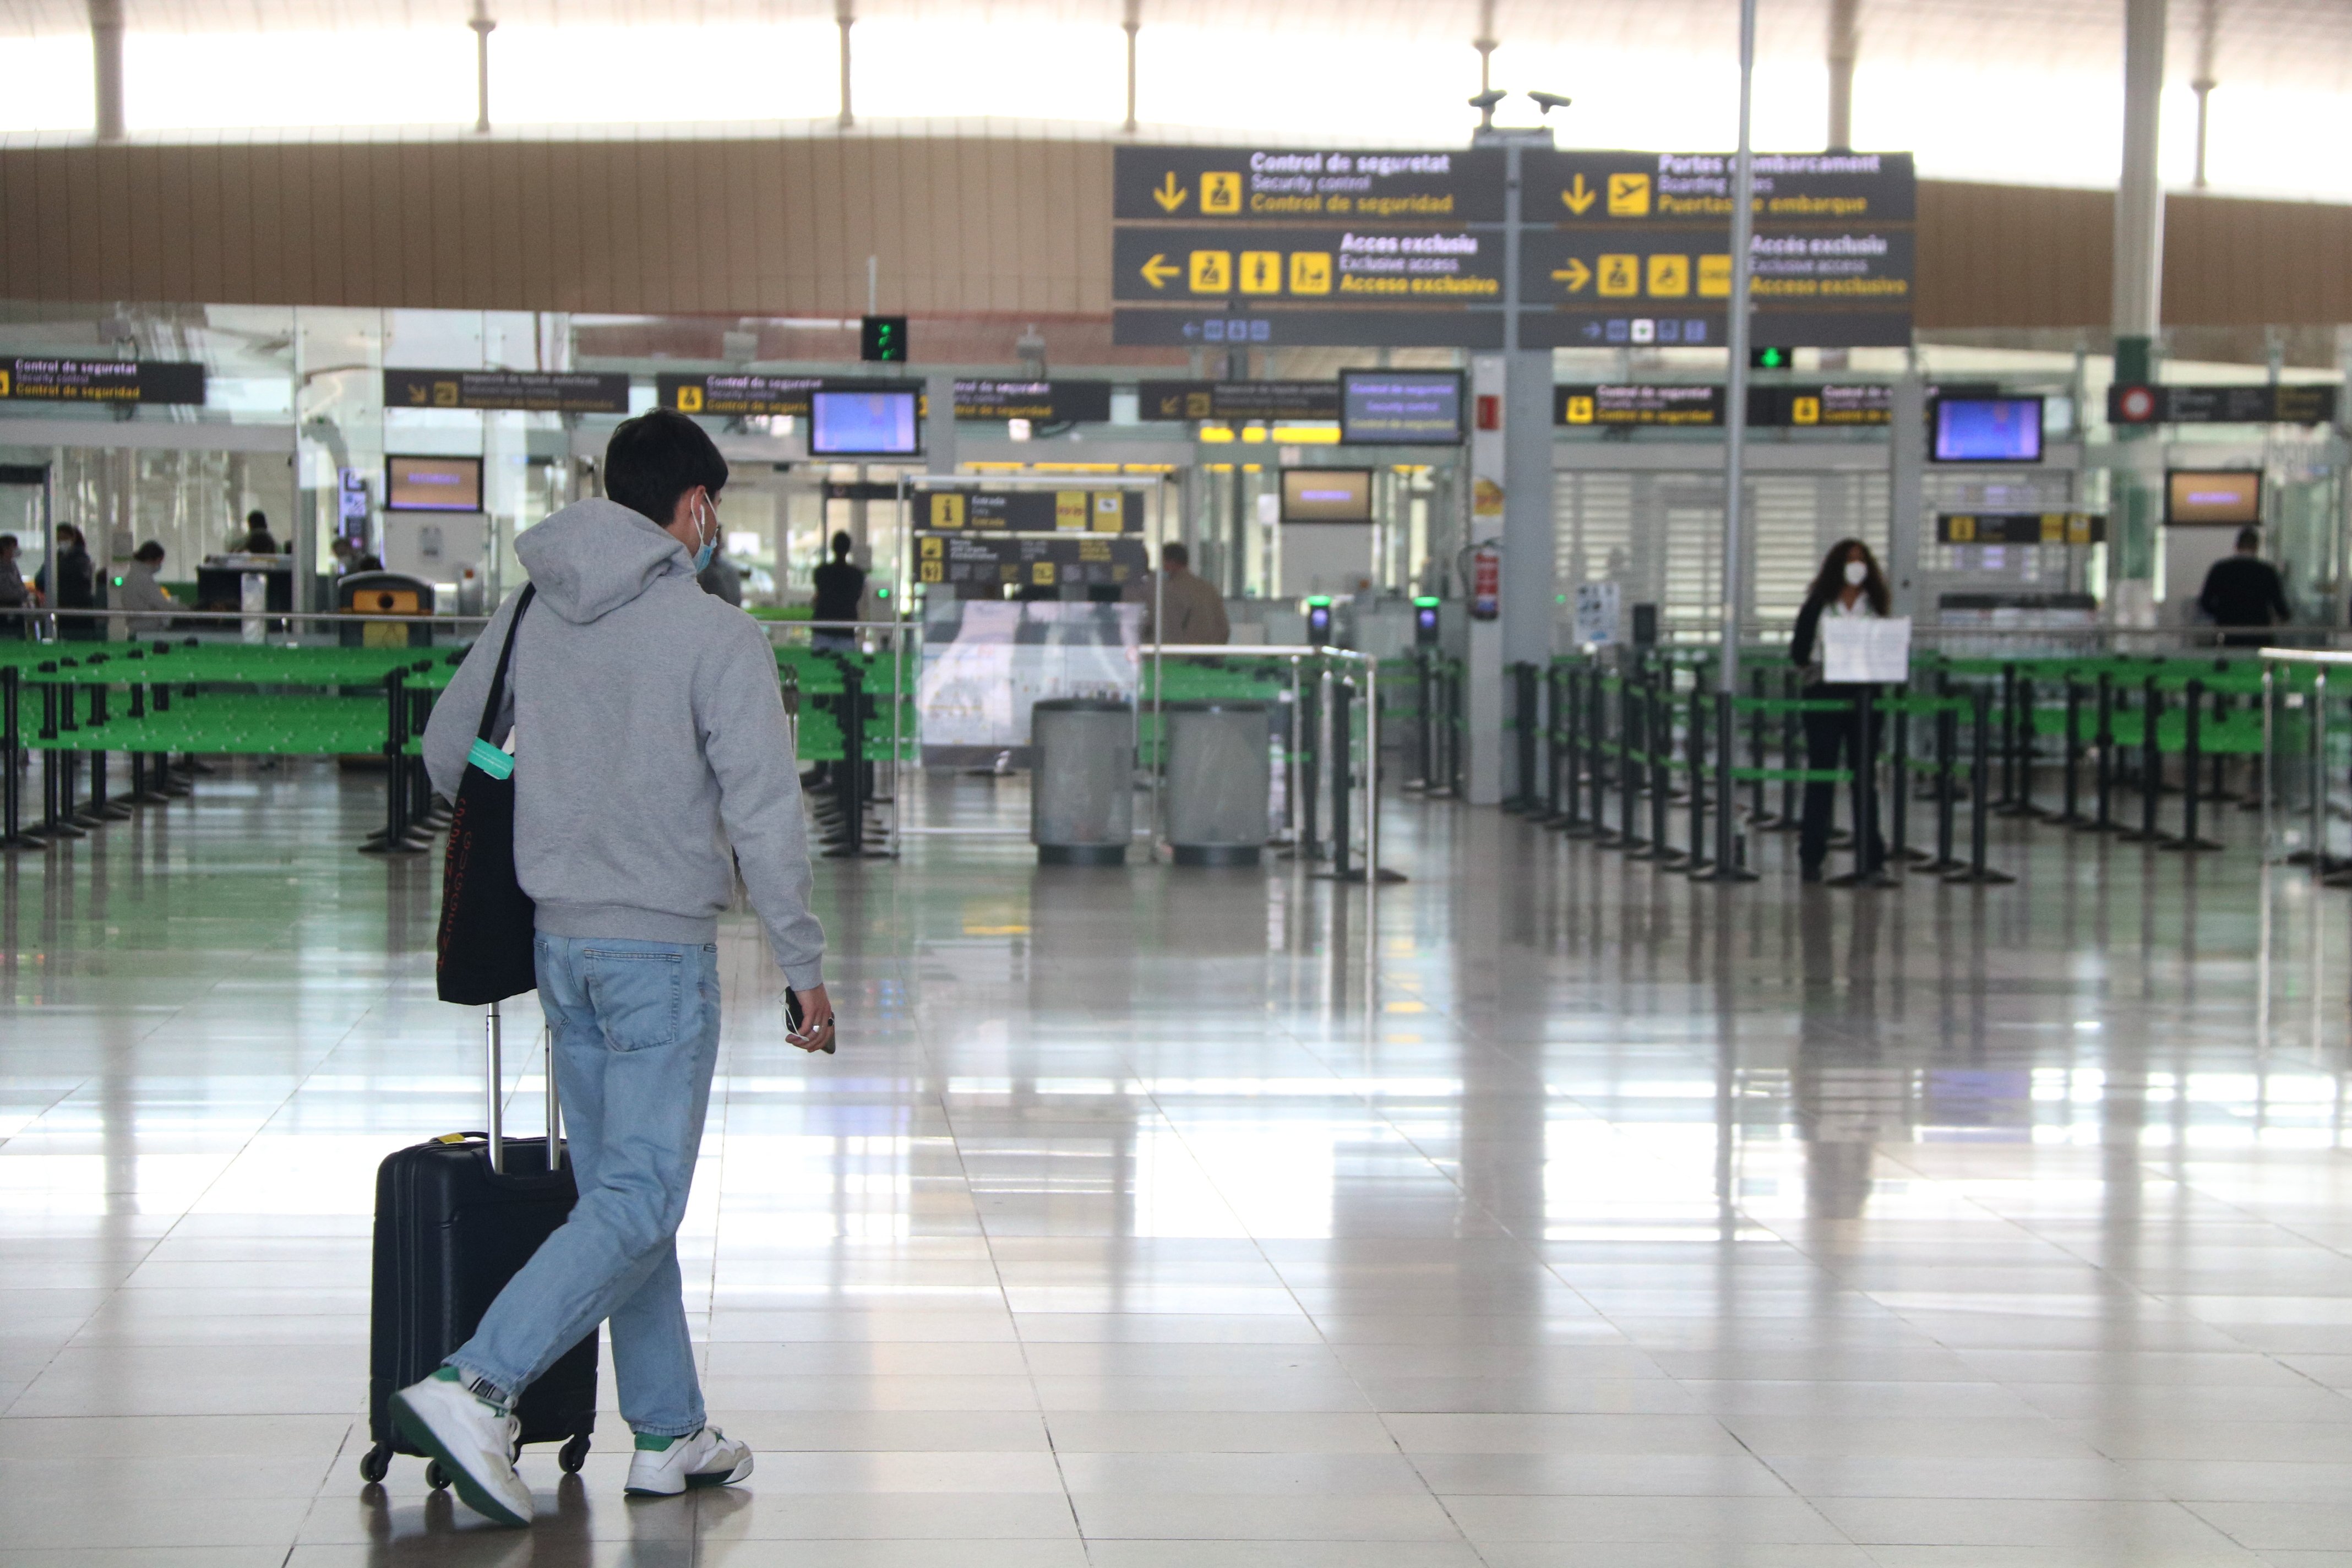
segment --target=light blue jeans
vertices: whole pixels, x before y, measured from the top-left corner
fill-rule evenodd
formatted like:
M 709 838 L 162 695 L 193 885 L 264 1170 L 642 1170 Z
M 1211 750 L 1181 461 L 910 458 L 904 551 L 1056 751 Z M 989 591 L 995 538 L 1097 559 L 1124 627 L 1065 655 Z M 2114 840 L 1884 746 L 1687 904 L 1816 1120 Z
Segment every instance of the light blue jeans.
M 508 1284 L 448 1364 L 513 1399 L 600 1321 L 609 1321 L 621 1411 L 633 1431 L 649 1436 L 688 1436 L 704 1426 L 705 1413 L 683 1302 L 674 1236 L 686 1212 L 714 1069 L 721 1018 L 716 945 L 537 935 L 535 973 L 553 1047 L 568 1151 L 580 1193 L 572 1213 Z

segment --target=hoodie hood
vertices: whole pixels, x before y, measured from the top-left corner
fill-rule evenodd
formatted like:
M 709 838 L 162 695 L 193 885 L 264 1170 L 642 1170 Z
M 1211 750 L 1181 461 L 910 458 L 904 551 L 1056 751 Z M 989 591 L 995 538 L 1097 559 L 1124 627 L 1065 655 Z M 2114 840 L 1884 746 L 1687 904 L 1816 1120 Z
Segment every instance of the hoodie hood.
M 587 499 L 568 505 L 516 537 L 513 548 L 537 590 L 536 598 L 569 623 L 586 625 L 640 596 L 664 576 L 692 574 L 691 559 L 674 538 L 643 515 L 605 499 Z

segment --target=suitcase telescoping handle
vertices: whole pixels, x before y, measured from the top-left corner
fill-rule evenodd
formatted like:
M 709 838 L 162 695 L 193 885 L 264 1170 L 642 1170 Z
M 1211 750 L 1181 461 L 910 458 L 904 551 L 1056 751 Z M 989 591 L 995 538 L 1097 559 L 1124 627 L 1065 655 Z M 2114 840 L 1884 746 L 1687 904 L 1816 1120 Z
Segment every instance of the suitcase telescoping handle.
M 503 1082 L 501 1023 L 499 1004 L 489 1005 L 485 1020 L 485 1058 L 488 1161 L 494 1173 L 504 1174 L 502 1111 Z M 548 1169 L 551 1173 L 562 1168 L 562 1157 L 560 1100 L 552 1052 L 552 1039 L 550 1034 L 545 1040 L 544 1092 L 548 1151 Z

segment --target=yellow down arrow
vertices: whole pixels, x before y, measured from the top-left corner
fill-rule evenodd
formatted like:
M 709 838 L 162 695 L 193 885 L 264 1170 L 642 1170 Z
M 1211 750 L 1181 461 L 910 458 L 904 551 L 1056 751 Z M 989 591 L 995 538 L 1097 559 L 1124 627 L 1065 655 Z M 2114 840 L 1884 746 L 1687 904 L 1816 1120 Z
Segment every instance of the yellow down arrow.
M 1587 186 L 1583 174 L 1580 172 L 1574 178 L 1570 188 L 1561 193 L 1561 200 L 1573 215 L 1580 216 L 1594 204 L 1600 193 Z
M 1591 274 L 1590 268 L 1579 258 L 1570 258 L 1563 268 L 1553 270 L 1550 276 L 1565 284 L 1567 291 L 1571 293 L 1580 292 L 1591 279 Z
M 1162 253 L 1156 253 L 1139 269 L 1147 283 L 1155 289 L 1163 289 L 1168 280 L 1181 272 L 1181 268 L 1168 262 Z
M 1174 171 L 1168 171 L 1161 185 L 1152 190 L 1151 195 L 1164 211 L 1172 213 L 1185 202 L 1190 193 L 1178 184 Z

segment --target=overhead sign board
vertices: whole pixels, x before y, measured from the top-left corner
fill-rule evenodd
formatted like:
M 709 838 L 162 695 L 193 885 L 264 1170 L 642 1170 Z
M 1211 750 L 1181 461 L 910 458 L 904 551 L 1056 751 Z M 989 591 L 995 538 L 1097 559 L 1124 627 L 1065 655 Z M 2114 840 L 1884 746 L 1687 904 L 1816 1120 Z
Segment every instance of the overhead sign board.
M 1724 387 L 1713 384 L 1627 384 L 1555 386 L 1555 425 L 1606 426 L 1644 425 L 1699 426 L 1720 426 L 1726 406 Z M 1885 383 L 1748 387 L 1747 425 L 1759 428 L 1844 428 L 1887 426 L 1892 420 L 1893 388 Z
M 929 490 L 919 499 L 914 521 L 917 530 L 959 532 L 1000 532 L 1140 534 L 1145 527 L 1143 494 L 1134 487 L 1111 489 L 969 489 L 958 488 Z
M 1343 371 L 1339 377 L 1342 443 L 1395 445 L 1459 445 L 1465 439 L 1465 384 L 1462 372 L 1450 370 L 1370 369 Z
M 2076 512 L 2002 512 L 1999 513 L 1938 513 L 1937 521 L 1937 542 L 1941 544 L 1982 544 L 2023 545 L 2059 544 L 2081 545 L 2105 542 L 2106 521 L 2105 514 Z
M 1725 343 L 1733 267 L 1725 235 L 1714 227 L 1619 224 L 1535 231 L 1525 237 L 1521 259 L 1522 342 L 1525 346 L 1712 345 Z M 1751 241 L 1751 291 L 1756 334 L 1764 340 L 1830 347 L 1897 345 L 1910 342 L 1913 231 L 1905 225 L 1759 229 Z
M 1726 390 L 1717 384 L 1559 384 L 1554 388 L 1555 424 L 1562 426 L 1710 426 L 1722 424 Z
M 386 409 L 426 409 L 511 410 L 585 414 L 627 414 L 631 379 L 625 374 L 549 373 L 495 370 L 387 369 L 383 374 L 383 403 Z
M 2111 425 L 2271 423 L 2309 425 L 2331 423 L 2336 416 L 2337 390 L 2334 385 L 2283 384 L 2231 385 L 2119 384 L 2109 387 L 2107 409 Z
M 1146 381 L 1139 383 L 1139 418 L 1148 422 L 1208 420 L 1337 420 L 1339 416 L 1339 395 L 1337 382 L 1280 381 L 1217 382 L 1203 380 Z
M 1248 223 L 1346 222 L 1501 223 L 1505 216 L 1505 154 L 1498 150 L 1402 152 L 1391 150 L 1309 151 L 1242 147 L 1122 147 L 1115 149 L 1114 181 L 1116 221 Z
M 824 378 L 775 376 L 741 374 L 664 374 L 656 375 L 657 405 L 693 415 L 740 416 L 808 416 L 814 393 L 829 385 Z
M 26 357 L 0 359 L 0 400 L 198 405 L 205 403 L 205 371 L 203 364 L 189 363 Z
M 986 420 L 1023 418 L 1041 423 L 1106 423 L 1110 417 L 1110 383 L 1100 380 L 1069 381 L 1031 380 L 957 380 L 953 384 L 956 416 L 960 419 Z
M 1523 154 L 1522 183 L 1525 219 L 1580 226 L 1667 222 L 1711 225 L 1727 233 L 1732 208 L 1733 153 L 1534 150 Z M 1916 219 L 1916 180 L 1912 156 L 1906 153 L 1752 153 L 1752 216 L 1759 225 L 1775 222 L 1911 223 Z
M 979 534 L 923 531 L 914 535 L 917 583 L 999 590 L 1005 584 L 1031 587 L 1055 587 L 1066 584 L 1121 586 L 1141 576 L 1148 568 L 1145 544 L 1136 538 Z

